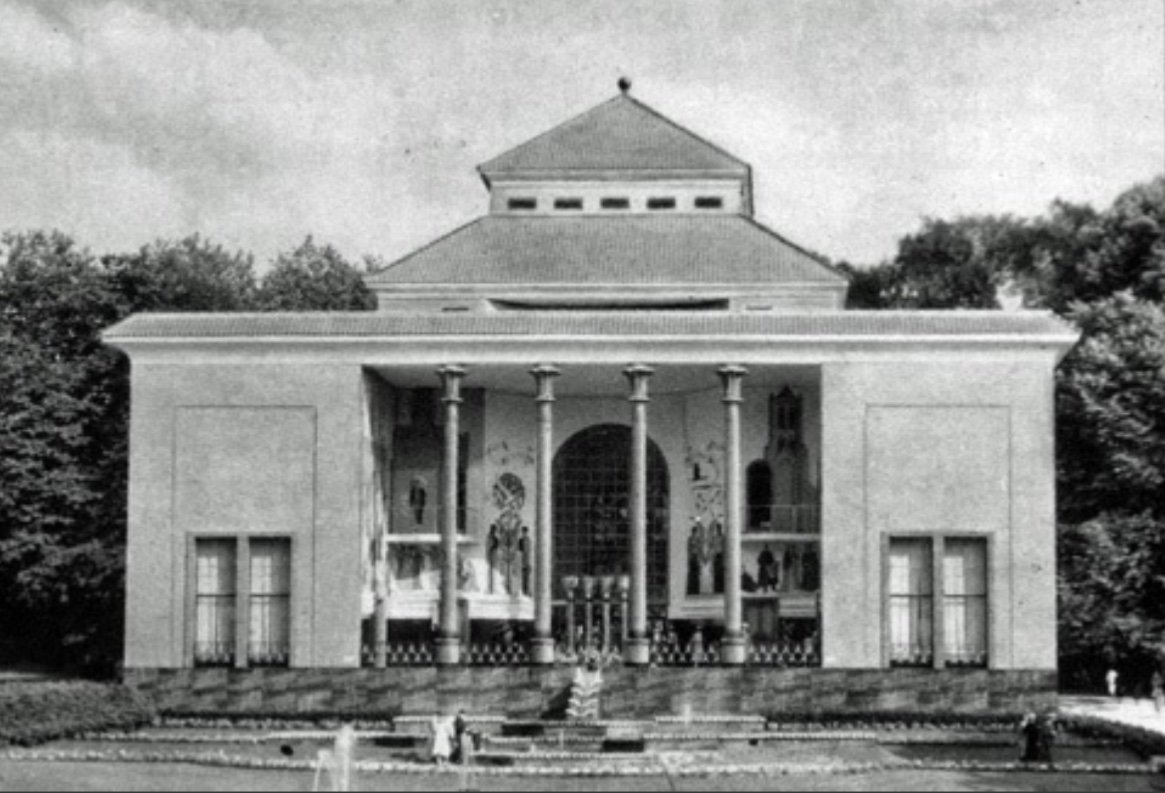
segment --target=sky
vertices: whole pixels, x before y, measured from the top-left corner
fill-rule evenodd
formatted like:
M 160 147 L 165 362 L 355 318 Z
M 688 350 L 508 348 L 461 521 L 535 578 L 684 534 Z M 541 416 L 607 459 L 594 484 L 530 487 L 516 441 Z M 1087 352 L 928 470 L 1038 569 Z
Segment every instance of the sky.
M 1165 4 L 1160 0 L 863 0 L 583 1 L 307 0 L 0 0 L 0 229 L 60 228 L 97 253 L 133 250 L 148 242 L 199 233 L 228 248 L 252 251 L 261 272 L 277 252 L 295 248 L 309 233 L 355 260 L 367 254 L 393 260 L 487 211 L 487 195 L 475 166 L 616 94 L 618 77 L 630 77 L 633 96 L 753 165 L 756 217 L 787 237 L 832 259 L 868 264 L 893 256 L 898 238 L 917 229 L 922 218 L 981 213 L 1039 214 L 1056 198 L 1105 206 L 1125 189 L 1165 171 Z

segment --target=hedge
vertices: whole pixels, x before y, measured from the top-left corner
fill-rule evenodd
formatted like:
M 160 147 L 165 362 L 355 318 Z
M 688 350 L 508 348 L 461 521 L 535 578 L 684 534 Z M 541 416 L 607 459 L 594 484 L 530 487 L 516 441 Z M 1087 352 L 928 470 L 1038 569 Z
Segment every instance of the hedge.
M 114 729 L 132 729 L 155 720 L 156 712 L 150 700 L 136 691 L 122 685 L 87 681 L 62 682 L 16 682 L 0 683 L 0 746 L 8 744 L 26 746 L 94 731 Z
M 925 727 L 972 730 L 1015 729 L 1023 717 L 1023 713 L 991 712 L 916 712 L 890 711 L 840 711 L 836 712 L 790 711 L 776 711 L 765 714 L 770 730 L 792 725 L 809 729 L 869 728 L 880 729 L 907 729 Z
M 1145 759 L 1157 755 L 1165 755 L 1165 734 L 1137 726 L 1102 718 L 1079 714 L 1062 714 L 1057 716 L 1057 722 L 1064 728 L 1077 735 L 1085 737 L 1115 739 Z

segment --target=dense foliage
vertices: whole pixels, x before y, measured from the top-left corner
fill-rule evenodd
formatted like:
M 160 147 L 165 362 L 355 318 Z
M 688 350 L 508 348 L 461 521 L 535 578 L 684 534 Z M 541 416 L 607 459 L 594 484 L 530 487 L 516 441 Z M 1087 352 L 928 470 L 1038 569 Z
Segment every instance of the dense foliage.
M 859 308 L 990 308 L 1011 293 L 1027 304 L 1052 310 L 1079 328 L 1083 339 L 1061 362 L 1056 377 L 1060 648 L 1062 685 L 1098 689 L 1107 668 L 1116 667 L 1126 689 L 1143 694 L 1154 664 L 1165 663 L 1165 260 L 1165 175 L 1125 191 L 1106 211 L 1056 201 L 1046 216 L 1032 219 L 986 216 L 961 218 L 953 222 L 926 220 L 920 233 L 903 238 L 897 257 L 872 268 L 843 267 L 852 274 L 849 305 Z
M 11 682 L 0 685 L 0 746 L 7 744 L 27 746 L 90 732 L 109 730 L 129 730 L 151 722 L 157 715 L 150 701 L 135 690 L 121 685 L 82 681 L 63 682 Z
M 197 237 L 148 245 L 137 252 L 96 258 L 59 232 L 8 233 L 0 241 L 0 482 L 0 652 L 0 660 L 14 657 L 93 671 L 109 670 L 120 656 L 123 606 L 123 566 L 127 478 L 128 364 L 124 356 L 100 342 L 100 331 L 136 311 L 224 311 L 282 309 L 368 309 L 373 301 L 354 268 L 329 246 L 318 248 L 309 240 L 290 254 L 279 256 L 273 269 L 257 285 L 250 256 L 230 252 Z

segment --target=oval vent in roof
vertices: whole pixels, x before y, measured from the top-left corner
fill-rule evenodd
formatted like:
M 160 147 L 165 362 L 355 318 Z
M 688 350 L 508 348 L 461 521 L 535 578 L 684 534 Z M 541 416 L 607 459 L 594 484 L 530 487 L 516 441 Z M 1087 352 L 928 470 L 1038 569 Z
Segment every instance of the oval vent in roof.
M 725 298 L 644 298 L 635 297 L 622 299 L 616 298 L 593 298 L 489 299 L 490 304 L 496 309 L 506 311 L 705 311 L 728 310 L 730 301 Z

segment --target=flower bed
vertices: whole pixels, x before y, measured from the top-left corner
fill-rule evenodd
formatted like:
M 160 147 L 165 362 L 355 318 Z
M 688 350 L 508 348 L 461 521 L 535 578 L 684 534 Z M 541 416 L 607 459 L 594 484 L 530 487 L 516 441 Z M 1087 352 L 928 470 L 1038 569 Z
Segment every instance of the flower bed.
M 353 765 L 357 773 L 396 773 L 483 776 L 573 776 L 577 777 L 632 776 L 658 776 L 666 772 L 674 776 L 704 777 L 750 775 L 781 776 L 803 774 L 825 775 L 854 774 L 896 770 L 929 770 L 946 771 L 1145 775 L 1151 772 L 1147 764 L 1069 762 L 1049 764 L 968 760 L 898 760 L 874 762 L 766 763 L 701 764 L 689 767 L 666 765 L 656 758 L 639 763 L 613 762 L 609 754 L 600 762 L 561 765 L 470 767 L 448 764 L 441 766 L 417 763 L 385 761 L 356 761 Z M 83 750 L 16 749 L 0 752 L 0 757 L 9 761 L 179 763 L 246 769 L 276 769 L 313 772 L 317 764 L 312 760 L 272 759 L 229 755 L 223 752 L 149 751 L 142 752 L 121 749 Z
M 208 729 L 226 729 L 230 728 L 276 730 L 301 729 L 336 729 L 343 724 L 349 724 L 358 729 L 392 730 L 399 717 L 396 711 L 373 710 L 362 712 L 334 711 L 319 711 L 286 713 L 275 711 L 206 711 L 192 712 L 162 711 L 160 724 L 166 727 Z
M 150 723 L 156 715 L 151 702 L 133 689 L 120 685 L 81 681 L 7 683 L 0 686 L 0 745 L 11 744 L 29 746 L 60 738 L 91 732 L 114 729 L 126 730 Z

